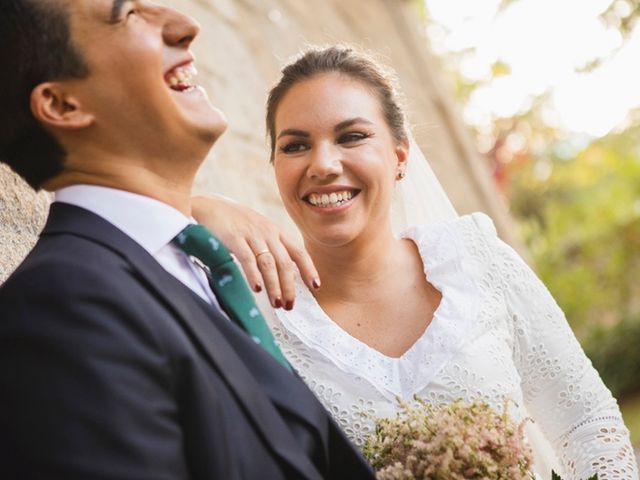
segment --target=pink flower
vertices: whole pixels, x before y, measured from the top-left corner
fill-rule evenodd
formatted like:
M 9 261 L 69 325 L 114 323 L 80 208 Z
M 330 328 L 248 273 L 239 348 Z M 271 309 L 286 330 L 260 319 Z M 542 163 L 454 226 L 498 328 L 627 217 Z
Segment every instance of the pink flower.
M 378 420 L 375 434 L 370 437 L 364 447 L 364 453 L 377 471 L 377 478 L 381 480 L 400 480 L 407 479 L 430 480 L 470 480 L 475 479 L 498 480 L 528 480 L 533 478 L 530 472 L 532 453 L 524 439 L 523 422 L 517 425 L 508 415 L 506 401 L 503 412 L 497 412 L 484 402 L 463 403 L 458 402 L 445 406 L 433 406 L 416 398 L 418 404 L 411 406 L 401 402 L 401 410 L 395 418 Z

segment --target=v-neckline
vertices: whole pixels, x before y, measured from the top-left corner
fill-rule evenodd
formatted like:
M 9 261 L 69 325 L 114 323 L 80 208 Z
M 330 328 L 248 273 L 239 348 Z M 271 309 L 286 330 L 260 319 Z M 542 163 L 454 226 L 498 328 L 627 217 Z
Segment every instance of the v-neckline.
M 343 370 L 357 374 L 366 379 L 378 389 L 402 398 L 409 399 L 426 385 L 456 351 L 460 348 L 473 316 L 475 287 L 464 273 L 459 255 L 460 243 L 456 236 L 450 234 L 448 224 L 435 224 L 430 226 L 415 227 L 403 233 L 402 237 L 411 239 L 417 245 L 423 264 L 426 278 L 442 295 L 439 305 L 434 312 L 432 320 L 420 337 L 399 357 L 388 356 L 353 336 L 332 320 L 322 308 L 301 280 L 296 280 L 297 300 L 295 309 L 289 312 L 277 311 L 277 315 L 284 326 L 311 348 L 319 352 Z
M 308 302 L 314 306 L 318 311 L 321 317 L 329 324 L 335 327 L 336 334 L 342 336 L 346 336 L 357 345 L 361 348 L 368 351 L 372 355 L 377 356 L 387 361 L 400 361 L 410 355 L 412 351 L 416 349 L 427 337 L 432 326 L 438 319 L 440 310 L 445 300 L 445 296 L 444 292 L 431 283 L 426 273 L 427 281 L 437 289 L 441 296 L 440 301 L 437 307 L 434 311 L 430 320 L 423 331 L 409 347 L 403 353 L 398 356 L 394 356 L 388 355 L 377 349 L 354 335 L 345 329 L 332 318 L 324 309 L 313 295 L 307 288 L 302 290 L 303 294 L 308 295 Z
M 369 350 L 372 355 L 378 356 L 389 361 L 400 361 L 414 350 L 419 343 L 424 342 L 429 330 L 438 317 L 440 309 L 445 299 L 444 292 L 430 281 L 430 274 L 423 268 L 424 276 L 427 282 L 440 293 L 440 300 L 430 319 L 422 332 L 416 339 L 403 353 L 398 356 L 392 356 L 384 353 L 355 336 L 344 328 L 333 319 L 320 304 L 311 291 L 307 289 L 301 290 L 310 296 L 309 303 L 313 305 L 318 309 L 325 321 L 335 325 L 336 329 L 340 331 L 338 334 L 347 336 L 362 348 Z M 413 238 L 405 238 L 412 242 L 418 251 L 418 255 L 424 267 L 424 263 L 420 254 L 420 249 Z

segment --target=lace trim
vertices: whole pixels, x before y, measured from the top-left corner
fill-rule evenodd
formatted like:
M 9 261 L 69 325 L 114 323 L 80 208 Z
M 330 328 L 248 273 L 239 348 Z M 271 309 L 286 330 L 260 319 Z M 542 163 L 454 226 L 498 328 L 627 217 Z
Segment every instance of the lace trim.
M 594 423 L 605 421 L 610 421 L 616 423 L 624 424 L 623 420 L 620 416 L 616 415 L 608 415 L 604 416 L 601 416 L 589 418 L 581 422 L 574 426 L 563 435 L 563 437 L 568 437 L 576 431 L 584 426 Z
M 581 428 L 573 429 L 571 433 L 564 436 L 559 446 L 566 475 L 570 478 L 588 478 L 596 472 L 600 480 L 638 480 L 638 474 L 637 465 L 633 451 L 630 446 L 628 432 L 621 418 L 616 416 L 606 416 L 592 419 L 582 423 Z
M 452 221 L 412 228 L 402 234 L 402 238 L 408 238 L 415 242 L 423 259 L 426 278 L 442 293 L 442 298 L 430 325 L 410 349 L 398 358 L 388 357 L 356 339 L 333 322 L 321 308 L 313 296 L 298 277 L 296 284 L 296 307 L 291 311 L 278 310 L 276 314 L 284 328 L 299 339 L 308 347 L 320 353 L 344 372 L 362 377 L 387 398 L 393 401 L 398 397 L 409 400 L 417 393 L 424 389 L 454 354 L 462 348 L 471 325 L 477 314 L 476 304 L 480 300 L 476 287 L 465 273 L 460 260 L 459 250 L 463 248 L 457 235 L 452 234 L 452 228 L 467 216 Z

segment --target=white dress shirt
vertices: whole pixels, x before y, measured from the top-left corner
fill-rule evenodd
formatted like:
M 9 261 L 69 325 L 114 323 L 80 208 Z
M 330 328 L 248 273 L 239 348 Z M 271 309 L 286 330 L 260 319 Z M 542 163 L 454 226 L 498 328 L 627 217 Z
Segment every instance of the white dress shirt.
M 55 201 L 70 204 L 86 209 L 108 221 L 140 245 L 156 259 L 164 269 L 174 276 L 204 300 L 220 309 L 216 298 L 209 286 L 206 275 L 202 269 L 194 264 L 190 257 L 169 242 L 189 224 L 196 222 L 171 206 L 149 197 L 111 188 L 89 185 L 75 185 L 55 191 Z

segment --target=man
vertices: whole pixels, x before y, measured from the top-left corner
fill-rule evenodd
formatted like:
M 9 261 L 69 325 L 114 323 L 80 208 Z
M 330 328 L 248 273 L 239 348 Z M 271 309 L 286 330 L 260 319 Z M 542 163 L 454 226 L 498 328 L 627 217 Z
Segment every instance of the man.
M 213 294 L 204 272 L 174 242 L 189 223 L 191 186 L 196 172 L 209 149 L 227 126 L 223 115 L 210 105 L 203 91 L 193 83 L 193 58 L 188 49 L 198 32 L 198 25 L 178 12 L 144 1 L 108 0 L 3 0 L 0 7 L 0 59 L 7 73 L 0 80 L 0 157 L 34 187 L 57 192 L 48 221 L 36 247 L 0 290 L 0 476 L 7 479 L 87 480 L 96 479 L 266 479 L 373 478 L 372 472 L 299 379 L 220 311 L 226 300 Z

